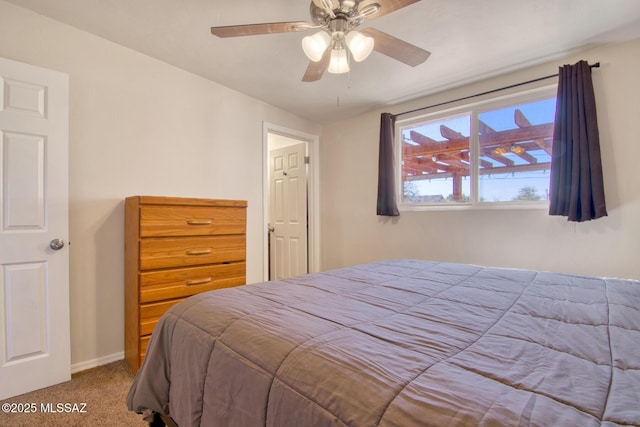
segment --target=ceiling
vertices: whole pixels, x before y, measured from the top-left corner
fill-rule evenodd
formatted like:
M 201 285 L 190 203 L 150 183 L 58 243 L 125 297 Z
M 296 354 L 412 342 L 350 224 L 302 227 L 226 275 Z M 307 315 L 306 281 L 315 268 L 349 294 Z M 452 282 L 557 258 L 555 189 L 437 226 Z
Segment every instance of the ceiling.
M 301 80 L 308 62 L 301 48 L 301 39 L 314 31 L 220 39 L 210 34 L 210 27 L 254 23 L 309 20 L 309 0 L 6 0 L 13 3 L 161 60 L 318 123 L 325 124 L 376 108 L 425 95 L 473 81 L 561 57 L 578 49 L 608 43 L 640 38 L 640 0 L 424 0 L 374 20 L 366 21 L 359 29 L 371 26 L 432 52 L 427 62 L 413 68 L 374 51 L 364 62 L 352 64 L 351 73 L 339 75 L 327 74 L 319 81 L 305 84 Z

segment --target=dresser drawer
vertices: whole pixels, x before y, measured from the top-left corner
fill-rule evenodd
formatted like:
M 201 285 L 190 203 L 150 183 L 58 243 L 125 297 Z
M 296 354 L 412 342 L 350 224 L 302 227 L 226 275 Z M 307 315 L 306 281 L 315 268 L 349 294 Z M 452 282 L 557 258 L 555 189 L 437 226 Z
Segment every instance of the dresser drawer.
M 192 237 L 178 238 L 142 239 L 140 243 L 140 269 L 144 270 L 191 266 L 218 263 L 244 261 L 246 256 L 246 235 L 234 235 L 230 236 Z
M 143 304 L 140 307 L 140 336 L 148 335 L 152 333 L 154 328 L 164 313 L 174 305 L 184 300 L 184 298 L 172 300 L 157 303 Z
M 246 208 L 218 207 L 178 206 L 141 206 L 140 211 L 140 237 L 147 237 L 214 235 L 237 234 L 245 234 Z
M 199 293 L 216 289 L 246 284 L 246 262 L 231 263 L 200 267 L 184 268 L 150 272 L 144 272 L 140 274 L 140 302 L 144 303 L 176 298 L 182 298 Z

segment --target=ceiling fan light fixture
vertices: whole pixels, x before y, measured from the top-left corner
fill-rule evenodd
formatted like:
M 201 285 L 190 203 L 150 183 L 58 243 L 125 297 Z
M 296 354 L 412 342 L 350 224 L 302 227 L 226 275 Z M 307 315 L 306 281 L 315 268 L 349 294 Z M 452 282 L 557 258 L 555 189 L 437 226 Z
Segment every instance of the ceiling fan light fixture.
M 373 49 L 374 45 L 374 39 L 357 31 L 353 30 L 346 35 L 345 39 L 348 47 L 352 54 L 353 58 L 356 62 L 360 62 L 367 58 L 371 53 Z
M 343 48 L 334 48 L 331 52 L 330 62 L 327 71 L 334 74 L 340 74 L 349 72 L 350 70 L 348 59 L 347 50 Z
M 302 47 L 305 54 L 311 61 L 316 62 L 320 61 L 322 58 L 324 53 L 331 43 L 331 37 L 326 31 L 321 31 L 311 36 L 307 36 L 303 38 L 302 43 Z

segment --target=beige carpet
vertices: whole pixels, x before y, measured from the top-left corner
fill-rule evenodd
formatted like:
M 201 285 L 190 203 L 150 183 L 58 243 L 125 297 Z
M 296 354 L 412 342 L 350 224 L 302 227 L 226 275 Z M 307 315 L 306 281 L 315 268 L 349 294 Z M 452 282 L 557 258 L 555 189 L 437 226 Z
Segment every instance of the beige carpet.
M 141 416 L 127 410 L 126 403 L 126 397 L 134 375 L 123 360 L 72 375 L 72 380 L 58 385 L 43 389 L 2 401 L 3 409 L 0 413 L 0 426 L 105 426 L 126 427 L 149 426 L 142 420 Z M 14 408 L 21 404 L 34 404 L 37 409 L 36 413 L 5 413 L 6 403 L 15 403 Z M 63 411 L 52 413 L 42 413 L 41 408 Z

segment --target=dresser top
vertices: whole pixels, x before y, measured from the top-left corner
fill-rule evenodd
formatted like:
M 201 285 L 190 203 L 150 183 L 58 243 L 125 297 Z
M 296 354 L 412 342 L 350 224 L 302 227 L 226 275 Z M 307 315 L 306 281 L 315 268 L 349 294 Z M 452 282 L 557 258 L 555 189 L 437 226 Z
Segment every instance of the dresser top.
M 126 198 L 126 202 L 137 202 L 138 204 L 151 205 L 171 205 L 194 206 L 234 207 L 247 207 L 247 201 L 243 200 L 212 199 L 198 198 L 175 197 L 155 196 L 132 196 Z

